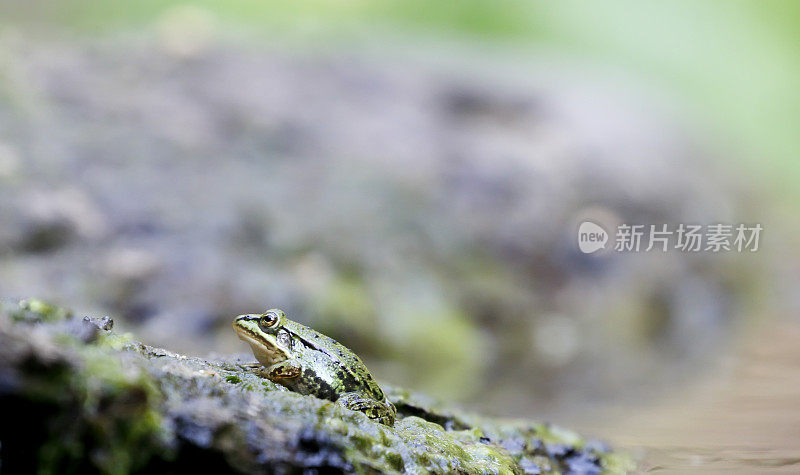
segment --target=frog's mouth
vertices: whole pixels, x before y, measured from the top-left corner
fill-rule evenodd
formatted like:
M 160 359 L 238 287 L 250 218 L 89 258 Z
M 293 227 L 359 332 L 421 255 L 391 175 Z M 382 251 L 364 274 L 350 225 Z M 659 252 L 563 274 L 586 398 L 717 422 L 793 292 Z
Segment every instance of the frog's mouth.
M 254 335 L 249 329 L 239 326 L 234 326 L 239 339 L 248 343 L 256 359 L 263 365 L 268 366 L 288 359 L 288 355 L 273 342 L 266 341 L 263 337 Z

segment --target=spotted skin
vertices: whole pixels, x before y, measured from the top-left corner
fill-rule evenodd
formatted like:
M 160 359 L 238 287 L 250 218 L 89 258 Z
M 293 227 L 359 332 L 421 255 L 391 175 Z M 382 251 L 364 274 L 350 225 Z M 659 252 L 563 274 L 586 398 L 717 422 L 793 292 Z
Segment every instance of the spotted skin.
M 278 309 L 273 309 L 260 314 L 239 315 L 234 321 L 233 325 L 240 339 L 248 343 L 260 364 L 264 366 L 260 373 L 267 378 L 296 392 L 334 401 L 349 409 L 361 412 L 378 422 L 392 427 L 396 415 L 396 411 L 359 357 L 350 350 L 333 339 L 312 329 L 287 318 L 284 312 Z

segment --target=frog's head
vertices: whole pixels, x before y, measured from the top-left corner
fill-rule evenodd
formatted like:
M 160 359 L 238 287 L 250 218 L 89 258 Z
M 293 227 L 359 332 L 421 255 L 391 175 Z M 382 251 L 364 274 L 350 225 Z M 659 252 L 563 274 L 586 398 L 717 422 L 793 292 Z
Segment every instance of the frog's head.
M 256 358 L 262 365 L 267 366 L 283 361 L 291 357 L 291 339 L 286 331 L 281 331 L 287 319 L 285 313 L 278 309 L 271 309 L 261 314 L 251 314 L 241 315 L 235 318 L 233 326 L 239 338 L 249 344 Z

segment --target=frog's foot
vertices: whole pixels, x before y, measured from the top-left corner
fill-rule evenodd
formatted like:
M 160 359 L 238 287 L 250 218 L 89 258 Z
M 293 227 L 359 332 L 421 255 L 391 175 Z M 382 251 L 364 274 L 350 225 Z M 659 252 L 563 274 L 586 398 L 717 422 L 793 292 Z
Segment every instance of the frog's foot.
M 367 398 L 356 392 L 344 393 L 336 402 L 351 410 L 361 412 L 371 419 L 388 426 L 393 426 L 396 415 L 396 408 L 389 402 L 382 402 Z

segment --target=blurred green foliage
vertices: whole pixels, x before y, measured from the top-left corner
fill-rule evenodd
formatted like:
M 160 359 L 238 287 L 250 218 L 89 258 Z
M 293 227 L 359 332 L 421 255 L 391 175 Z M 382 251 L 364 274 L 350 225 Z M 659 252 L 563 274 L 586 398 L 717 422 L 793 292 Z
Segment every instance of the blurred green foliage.
M 784 0 L 765 2 L 741 0 L 684 0 L 669 2 L 620 0 L 588 5 L 582 2 L 464 1 L 422 2 L 418 0 L 378 2 L 317 0 L 298 2 L 239 0 L 216 2 L 206 0 L 191 3 L 206 10 L 226 29 L 242 28 L 274 34 L 287 33 L 302 40 L 329 39 L 374 43 L 379 37 L 412 38 L 415 45 L 437 36 L 464 43 L 468 47 L 497 44 L 523 54 L 533 50 L 546 50 L 560 57 L 590 61 L 631 73 L 674 94 L 674 98 L 694 112 L 698 122 L 687 127 L 714 132 L 721 143 L 728 143 L 733 166 L 743 164 L 766 180 L 777 197 L 795 199 L 800 173 L 800 162 L 795 158 L 800 146 L 800 136 L 796 132 L 800 119 L 800 63 L 797 46 L 800 35 L 800 3 Z M 186 2 L 145 0 L 139 1 L 112 0 L 99 2 L 82 0 L 65 2 L 0 3 L 0 15 L 8 25 L 23 16 L 50 21 L 85 32 L 102 33 L 153 24 L 166 11 Z

